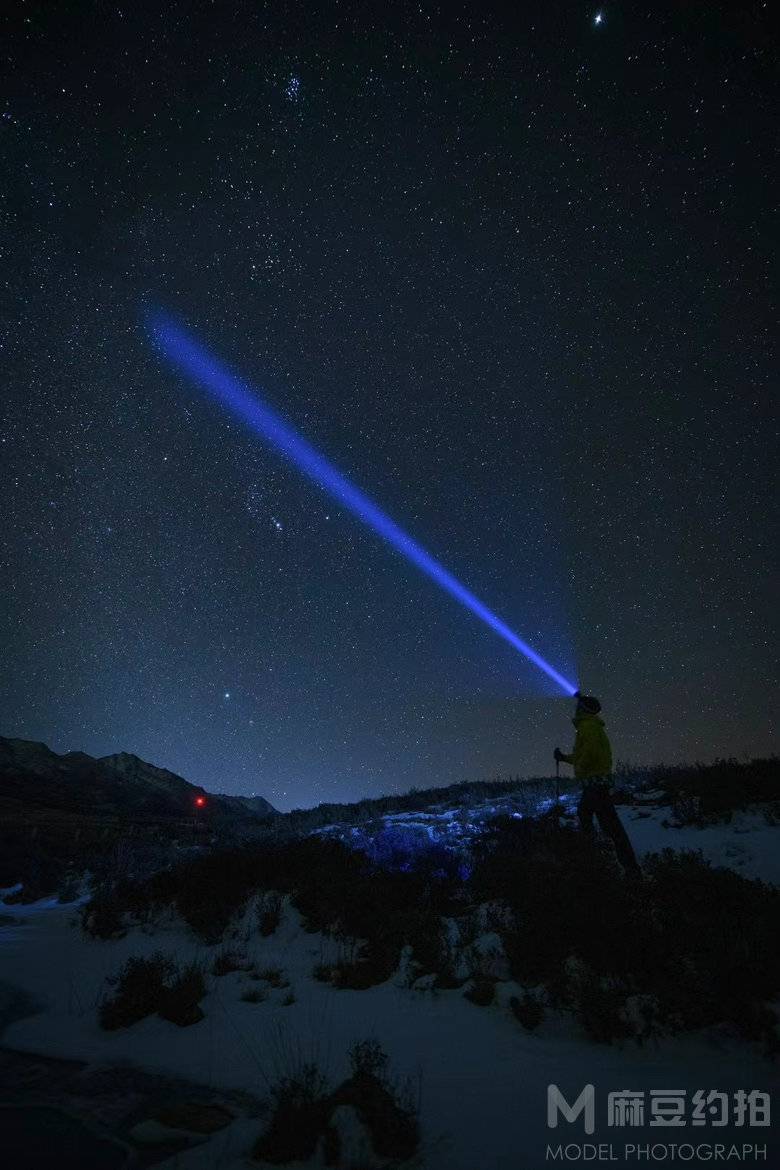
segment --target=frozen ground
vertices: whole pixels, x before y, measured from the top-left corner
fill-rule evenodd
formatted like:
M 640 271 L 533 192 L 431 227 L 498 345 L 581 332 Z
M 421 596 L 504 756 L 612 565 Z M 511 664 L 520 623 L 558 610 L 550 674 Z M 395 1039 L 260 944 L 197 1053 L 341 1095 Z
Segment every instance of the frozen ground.
M 690 825 L 676 828 L 670 807 L 658 804 L 649 793 L 641 804 L 619 806 L 618 810 L 639 856 L 666 848 L 699 850 L 712 864 L 733 868 L 744 876 L 780 885 L 780 828 L 770 824 L 761 810 L 734 814 L 732 821 L 700 828 Z M 433 842 L 458 850 L 478 837 L 485 823 L 497 815 L 518 816 L 545 813 L 554 804 L 554 800 L 544 799 L 525 803 L 517 793 L 468 808 L 466 816 L 463 809 L 444 808 L 418 812 L 393 814 L 365 825 L 351 826 L 332 825 L 320 831 L 324 835 L 335 836 L 358 848 L 363 848 L 381 860 L 383 850 L 406 845 L 414 852 L 415 842 Z M 576 793 L 569 791 L 561 794 L 561 807 L 568 823 L 576 823 Z
M 735 814 L 732 822 L 699 828 L 692 826 L 677 828 L 662 824 L 671 820 L 670 810 L 664 807 L 638 808 L 623 807 L 619 810 L 638 855 L 667 848 L 700 850 L 706 859 L 715 865 L 731 868 L 748 878 L 755 878 L 780 886 L 780 827 L 768 824 L 764 812 L 758 811 Z
M 279 931 L 268 940 L 249 933 L 243 921 L 236 924 L 237 942 L 259 968 L 281 967 L 291 987 L 267 990 L 267 999 L 258 1005 L 242 1001 L 241 993 L 254 984 L 243 971 L 210 980 L 201 1023 L 182 1029 L 155 1016 L 113 1033 L 98 1027 L 96 1008 L 106 988 L 106 978 L 116 972 L 127 957 L 162 950 L 181 960 L 197 959 L 211 965 L 219 947 L 205 947 L 174 921 L 158 925 L 153 931 L 136 930 L 120 941 L 104 942 L 85 937 L 78 925 L 78 907 L 46 902 L 26 906 L 0 905 L 0 973 L 7 994 L 0 1001 L 1 1042 L 7 1049 L 87 1062 L 92 1070 L 125 1065 L 172 1078 L 264 1099 L 270 1084 L 305 1060 L 314 1059 L 335 1083 L 347 1074 L 347 1052 L 353 1041 L 376 1036 L 390 1056 L 392 1072 L 419 1087 L 424 1141 L 420 1164 L 433 1170 L 535 1170 L 545 1165 L 547 1084 L 555 1081 L 571 1100 L 589 1081 L 603 1097 L 614 1089 L 777 1089 L 777 1071 L 752 1048 L 720 1033 L 664 1042 L 659 1048 L 603 1047 L 586 1043 L 566 1017 L 550 1018 L 535 1034 L 524 1033 L 510 1013 L 507 1000 L 518 989 L 508 982 L 499 986 L 499 1003 L 487 1009 L 472 1005 L 459 990 L 431 993 L 392 982 L 364 991 L 337 990 L 312 978 L 312 968 L 333 956 L 333 941 L 302 931 L 296 910 L 287 906 Z M 639 852 L 693 846 L 715 863 L 733 866 L 746 876 L 780 883 L 778 832 L 757 813 L 739 815 L 731 824 L 703 829 L 663 827 L 668 809 L 620 810 Z M 258 1166 L 244 1157 L 263 1122 L 240 1111 L 235 1122 L 201 1145 L 175 1155 L 163 1164 L 185 1170 Z M 614 1139 L 612 1131 L 598 1134 L 597 1141 Z M 296 1002 L 284 1004 L 291 990 Z

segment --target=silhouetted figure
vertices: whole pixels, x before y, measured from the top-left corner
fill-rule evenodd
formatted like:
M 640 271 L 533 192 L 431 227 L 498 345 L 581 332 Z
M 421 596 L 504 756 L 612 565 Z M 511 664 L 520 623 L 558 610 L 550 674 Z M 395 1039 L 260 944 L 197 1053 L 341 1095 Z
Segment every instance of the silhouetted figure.
M 595 815 L 602 831 L 613 840 L 618 859 L 627 874 L 638 875 L 640 871 L 632 845 L 616 811 L 610 792 L 612 765 L 612 751 L 603 720 L 599 716 L 601 705 L 596 697 L 582 695 L 577 691 L 577 707 L 572 721 L 576 730 L 575 744 L 571 754 L 566 754 L 556 748 L 554 754 L 555 760 L 573 764 L 575 776 L 582 784 L 582 793 L 578 807 L 578 813 L 582 829 L 591 835 L 595 832 L 593 820 Z

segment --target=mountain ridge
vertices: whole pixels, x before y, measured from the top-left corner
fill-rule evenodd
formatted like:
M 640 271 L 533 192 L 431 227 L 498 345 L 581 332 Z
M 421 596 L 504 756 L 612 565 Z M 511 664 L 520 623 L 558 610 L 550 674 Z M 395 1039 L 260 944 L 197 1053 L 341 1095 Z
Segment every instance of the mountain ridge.
M 4 800 L 27 806 L 67 811 L 83 811 L 84 807 L 97 814 L 179 817 L 199 811 L 200 815 L 220 815 L 233 819 L 266 819 L 278 813 L 263 797 L 242 797 L 210 792 L 169 770 L 150 763 L 133 753 L 123 751 L 96 758 L 78 750 L 59 754 L 42 742 L 0 736 L 0 806 Z

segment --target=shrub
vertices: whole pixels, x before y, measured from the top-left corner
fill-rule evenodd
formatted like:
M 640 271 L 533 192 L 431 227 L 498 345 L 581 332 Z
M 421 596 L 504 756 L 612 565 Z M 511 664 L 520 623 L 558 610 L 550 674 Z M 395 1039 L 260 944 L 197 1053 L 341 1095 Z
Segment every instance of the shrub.
M 331 1097 L 331 1107 L 352 1106 L 370 1134 L 375 1153 L 380 1157 L 401 1161 L 409 1159 L 415 1152 L 419 1143 L 419 1130 L 416 1113 L 409 1100 L 410 1093 L 405 1094 L 387 1079 L 387 1056 L 377 1041 L 368 1040 L 355 1044 L 350 1053 L 352 1076 L 339 1087 Z
M 177 900 L 177 908 L 188 925 L 208 945 L 220 942 L 233 914 L 239 909 L 240 903 L 234 903 L 216 894 L 196 900 L 192 897 L 182 894 Z
M 106 896 L 94 898 L 82 908 L 81 920 L 83 930 L 93 937 L 105 940 L 114 940 L 124 937 L 127 932 L 121 907 L 117 902 Z
M 764 1040 L 770 1047 L 776 1042 L 775 1019 L 765 1002 L 775 999 L 780 985 L 780 954 L 776 945 L 777 920 L 780 915 L 780 890 L 745 878 L 731 870 L 711 867 L 698 853 L 665 851 L 645 859 L 650 888 L 651 928 L 655 941 L 644 980 L 657 995 L 662 1015 L 689 1029 L 722 1022 L 732 1023 L 749 1038 Z
M 258 905 L 258 929 L 262 937 L 268 937 L 274 934 L 280 923 L 283 901 L 281 895 L 275 892 L 268 892 L 262 895 Z
M 510 1007 L 515 1017 L 524 1029 L 529 1032 L 535 1030 L 545 1019 L 545 1009 L 542 999 L 536 996 L 526 988 L 521 997 L 512 996 L 510 1000 Z
M 256 1004 L 267 1001 L 268 993 L 266 989 L 260 988 L 246 988 L 241 995 L 241 1000 L 249 1003 Z
M 733 811 L 743 809 L 752 804 L 773 802 L 780 799 L 780 764 L 777 757 L 740 762 L 734 759 L 717 760 L 713 765 L 661 769 L 655 770 L 653 777 L 655 783 L 663 789 L 674 810 L 679 823 L 707 824 L 714 821 L 728 819 Z
M 489 1006 L 494 1002 L 495 996 L 495 982 L 481 973 L 477 973 L 473 977 L 469 986 L 464 992 L 464 997 L 477 1006 Z
M 778 891 L 728 870 L 711 867 L 699 854 L 671 852 L 644 859 L 645 882 L 626 883 L 611 856 L 578 832 L 531 822 L 495 823 L 477 864 L 473 880 L 477 897 L 483 901 L 501 900 L 508 912 L 496 921 L 512 976 L 523 984 L 544 985 L 550 1004 L 572 1010 L 591 1039 L 605 1042 L 631 1034 L 640 1041 L 654 1035 L 730 1022 L 747 1037 L 763 1041 L 769 1050 L 777 1043 L 773 1013 L 768 1006 L 780 990 L 780 956 L 775 943 L 780 897 Z M 638 1008 L 642 1003 L 651 1012 L 646 1020 Z M 573 977 L 572 970 L 588 971 L 587 977 Z
M 104 1029 L 112 1030 L 128 1026 L 155 1013 L 183 1027 L 204 1018 L 199 1003 L 206 991 L 202 971 L 194 964 L 179 970 L 171 958 L 158 952 L 148 958 L 132 957 L 128 959 L 118 976 L 108 981 L 116 989 L 113 996 L 104 998 L 99 1009 L 99 1022 Z
M 253 1149 L 254 1157 L 275 1164 L 297 1160 L 310 1160 L 321 1141 L 326 1165 L 339 1164 L 339 1137 L 331 1121 L 334 1111 L 344 1106 L 353 1108 L 368 1132 L 376 1155 L 395 1162 L 405 1161 L 413 1155 L 419 1143 L 419 1131 L 415 1109 L 409 1096 L 387 1079 L 387 1055 L 376 1040 L 370 1039 L 355 1044 L 350 1052 L 351 1076 L 333 1091 L 328 1091 L 326 1080 L 314 1064 L 306 1064 L 293 1076 L 283 1078 L 272 1090 L 272 1114 L 268 1125 Z
M 172 960 L 158 952 L 148 958 L 130 957 L 117 977 L 107 981 L 117 989 L 113 997 L 102 1000 L 99 1011 L 100 1025 L 107 1030 L 113 1030 L 131 1025 L 139 1020 L 157 1012 L 165 987 L 166 980 L 171 978 L 176 968 Z
M 222 947 L 215 957 L 212 968 L 213 974 L 218 977 L 237 971 L 244 971 L 248 969 L 250 964 L 245 953 L 231 948 Z
M 176 909 L 195 932 L 207 943 L 219 942 L 231 920 L 241 909 L 255 890 L 266 885 L 277 849 L 247 848 L 218 851 L 199 857 L 179 868 L 174 875 L 174 898 Z
M 339 989 L 363 990 L 387 981 L 396 969 L 398 961 L 398 954 L 392 945 L 387 945 L 383 940 L 374 938 L 358 944 L 353 950 L 352 957 L 341 960 L 331 968 L 330 981 Z
M 61 879 L 57 891 L 57 898 L 60 903 L 70 903 L 76 901 L 79 895 L 81 883 L 79 876 L 70 869 Z
M 342 968 L 336 981 L 342 986 L 367 987 L 386 980 L 396 969 L 403 946 L 416 934 L 418 952 L 426 950 L 426 932 L 438 934 L 440 916 L 455 912 L 462 883 L 440 870 L 389 873 L 371 865 L 364 857 L 335 841 L 312 838 L 224 851 L 194 859 L 170 871 L 156 874 L 144 883 L 118 882 L 109 894 L 101 895 L 108 929 L 114 930 L 124 915 L 139 919 L 156 907 L 172 904 L 197 934 L 207 942 L 219 941 L 231 919 L 254 891 L 274 885 L 278 893 L 264 895 L 261 905 L 275 919 L 283 894 L 288 894 L 302 915 L 305 927 L 344 938 L 364 939 L 362 953 L 338 964 Z M 444 964 L 437 969 L 448 986 L 460 982 L 449 977 Z M 410 921 L 409 905 L 418 909 Z
M 388 1062 L 388 1058 L 377 1039 L 370 1038 L 362 1041 L 355 1042 L 349 1052 L 349 1058 L 353 1076 L 372 1076 L 378 1079 L 383 1079 L 386 1075 Z
M 274 967 L 268 967 L 263 969 L 257 970 L 253 973 L 253 977 L 267 983 L 274 988 L 284 988 L 289 986 L 289 982 L 285 977 L 282 969 Z
M 583 966 L 577 968 L 572 978 L 575 1015 L 588 1037 L 596 1043 L 610 1044 L 615 1040 L 625 1039 L 634 1032 L 626 1014 L 627 989 L 619 981 L 601 976 L 591 969 Z
M 511 973 L 522 985 L 559 984 L 567 957 L 574 953 L 599 972 L 629 970 L 642 961 L 643 945 L 640 933 L 634 928 L 641 911 L 637 897 L 624 880 L 614 859 L 581 832 L 546 821 L 502 819 L 493 824 L 478 857 L 473 879 L 475 896 L 481 901 L 501 900 L 511 911 L 510 924 L 500 930 Z
M 192 963 L 176 974 L 172 982 L 163 988 L 157 1013 L 163 1018 L 181 1026 L 187 1026 L 198 1022 L 205 1017 L 199 1005 L 207 990 L 202 970 L 199 965 Z
M 459 987 L 466 981 L 457 973 L 457 955 L 449 934 L 439 915 L 424 909 L 409 915 L 404 934 L 411 948 L 413 965 L 417 976 L 428 975 L 435 975 L 434 987 L 441 990 Z
M 255 1158 L 275 1164 L 290 1162 L 295 1160 L 304 1161 L 312 1157 L 321 1136 L 331 1134 L 331 1144 L 335 1137 L 329 1127 L 330 1107 L 325 1078 L 314 1064 L 306 1064 L 296 1075 L 282 1078 L 271 1090 L 272 1112 L 268 1126 L 254 1147 L 253 1154 Z

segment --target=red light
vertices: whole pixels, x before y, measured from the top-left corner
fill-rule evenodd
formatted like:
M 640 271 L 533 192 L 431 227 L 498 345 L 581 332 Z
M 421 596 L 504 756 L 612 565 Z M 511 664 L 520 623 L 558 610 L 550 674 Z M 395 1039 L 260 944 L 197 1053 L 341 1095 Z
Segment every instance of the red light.
M 205 797 L 200 795 L 195 798 L 195 804 L 197 807 L 201 807 L 205 806 L 206 802 Z

